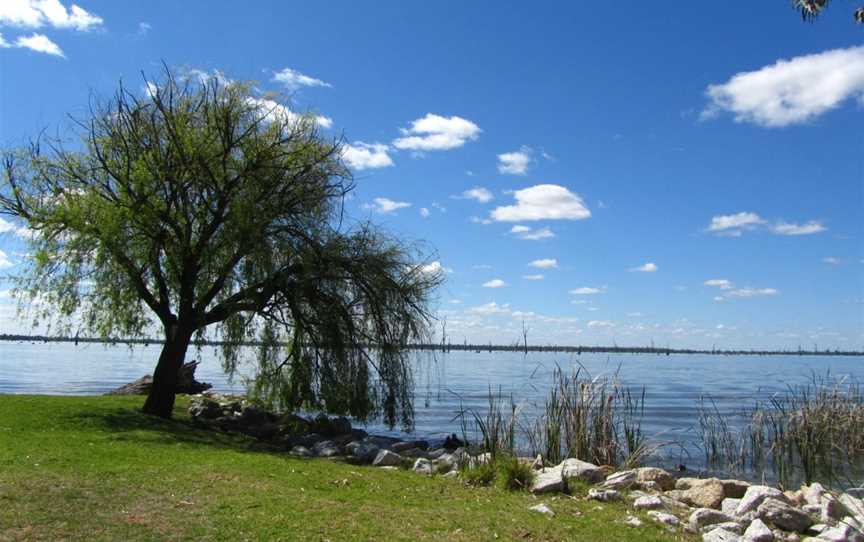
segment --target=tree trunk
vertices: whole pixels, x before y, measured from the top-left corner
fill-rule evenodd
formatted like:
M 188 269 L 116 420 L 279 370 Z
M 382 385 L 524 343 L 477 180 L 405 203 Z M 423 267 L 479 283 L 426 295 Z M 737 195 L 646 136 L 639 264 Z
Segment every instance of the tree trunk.
M 178 373 L 184 362 L 187 349 L 191 341 L 192 332 L 174 323 L 166 332 L 166 339 L 153 375 L 152 386 L 143 408 L 144 413 L 165 418 L 171 418 L 175 400 L 175 391 L 178 379 Z

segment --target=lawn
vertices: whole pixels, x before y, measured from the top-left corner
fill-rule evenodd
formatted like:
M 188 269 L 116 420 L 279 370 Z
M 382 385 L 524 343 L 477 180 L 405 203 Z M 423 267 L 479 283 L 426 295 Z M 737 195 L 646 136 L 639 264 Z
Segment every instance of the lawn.
M 643 541 L 684 539 L 682 534 L 672 535 L 643 517 L 646 525 L 636 528 L 621 523 L 629 511 L 626 505 L 610 505 L 564 496 L 538 498 L 497 488 L 471 488 L 455 480 L 351 465 L 335 460 L 293 458 L 262 447 L 245 438 L 202 430 L 189 425 L 185 400 L 179 397 L 174 421 L 164 421 L 139 414 L 142 398 L 116 397 L 0 396 L 0 540 L 334 540 L 494 540 Z M 557 513 L 553 519 L 527 509 L 543 501 Z

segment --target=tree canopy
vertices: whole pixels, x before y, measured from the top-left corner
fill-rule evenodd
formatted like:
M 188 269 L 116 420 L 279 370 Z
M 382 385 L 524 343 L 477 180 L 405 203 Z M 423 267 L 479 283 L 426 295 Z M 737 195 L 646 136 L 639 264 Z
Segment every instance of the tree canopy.
M 194 337 L 220 339 L 225 370 L 237 372 L 240 343 L 256 341 L 260 344 L 254 389 L 260 398 L 287 407 L 319 408 L 364 419 L 381 414 L 388 424 L 412 424 L 411 374 L 406 345 L 425 338 L 430 320 L 429 302 L 442 276 L 415 245 L 406 245 L 367 222 L 348 223 L 342 202 L 354 184 L 342 158 L 341 141 L 322 137 L 314 115 L 296 113 L 276 97 L 260 95 L 252 85 L 217 77 L 179 76 L 167 69 L 161 81 L 146 81 L 145 94 L 131 92 L 121 84 L 111 99 L 92 103 L 89 117 L 74 124 L 80 140 L 71 150 L 58 140 L 40 138 L 27 148 L 7 152 L 0 190 L 0 212 L 23 220 L 33 233 L 27 270 L 19 276 L 18 292 L 38 302 L 43 317 L 69 325 L 73 320 L 89 333 L 104 337 L 138 337 L 162 328 L 165 340 L 144 411 L 168 417 L 173 409 L 176 374 Z
M 813 21 L 822 13 L 829 4 L 830 0 L 793 0 L 793 4 L 800 13 L 805 21 Z M 856 9 L 853 13 L 853 18 L 856 23 L 860 24 L 864 24 L 864 5 Z

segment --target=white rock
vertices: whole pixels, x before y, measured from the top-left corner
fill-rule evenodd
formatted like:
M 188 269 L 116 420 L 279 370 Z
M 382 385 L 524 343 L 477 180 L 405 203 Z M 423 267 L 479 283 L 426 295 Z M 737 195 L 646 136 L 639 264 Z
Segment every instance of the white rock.
M 744 529 L 742 525 L 736 522 L 723 522 L 720 523 L 708 525 L 702 528 L 701 532 L 705 533 L 715 529 L 723 529 L 727 531 L 732 532 L 739 535 L 743 535 Z
M 848 513 L 845 506 L 836 498 L 832 494 L 826 493 L 821 496 L 819 507 L 818 517 L 821 522 L 833 524 Z M 809 513 L 809 509 L 804 511 Z
M 643 525 L 643 523 L 639 518 L 632 516 L 628 515 L 624 522 L 625 524 L 630 526 L 633 527 L 639 527 Z
M 759 517 L 778 528 L 792 532 L 804 532 L 814 523 L 808 514 L 778 499 L 770 497 L 763 500 L 757 510 Z
M 749 542 L 773 542 L 774 538 L 773 532 L 771 530 L 763 521 L 757 518 L 750 523 L 743 536 L 744 541 Z
M 400 455 L 391 451 L 382 449 L 378 453 L 373 461 L 373 466 L 397 466 L 401 464 L 402 459 Z
M 565 460 L 558 466 L 562 468 L 562 476 L 565 480 L 573 478 L 592 483 L 598 482 L 604 479 L 603 469 L 591 463 L 583 461 L 574 458 L 570 458 Z
M 540 504 L 530 507 L 529 510 L 540 513 L 544 514 L 550 517 L 554 517 L 555 513 L 544 503 L 540 503 Z
M 562 468 L 558 466 L 556 467 L 544 469 L 536 472 L 534 480 L 531 487 L 531 493 L 538 494 L 552 492 L 559 492 L 564 490 L 565 486 L 562 476 Z
M 627 489 L 635 485 L 637 481 L 637 470 L 626 470 L 624 471 L 614 473 L 608 476 L 605 481 L 601 484 L 603 488 L 616 490 L 621 489 Z
M 737 508 L 740 503 L 741 499 L 729 498 L 725 498 L 721 504 L 721 511 L 726 514 L 734 516 L 736 512 Z
M 856 523 L 853 518 L 845 518 L 835 526 L 827 529 L 821 532 L 816 540 L 822 541 L 839 542 L 864 542 L 864 535 L 860 530 L 856 528 Z
M 718 528 L 703 534 L 702 537 L 703 542 L 741 542 L 741 537 L 735 533 L 721 528 Z
M 434 466 L 430 460 L 423 458 L 418 458 L 415 462 L 413 466 L 413 471 L 420 474 L 427 475 L 432 475 L 434 472 Z
M 864 523 L 864 501 L 861 500 L 846 493 L 839 495 L 838 500 L 846 509 L 853 516 L 861 523 Z
M 614 501 L 618 501 L 622 499 L 622 495 L 616 490 L 591 488 L 588 492 L 588 498 L 599 501 L 604 502 Z
M 845 493 L 846 493 L 851 496 L 860 499 L 864 499 L 864 487 L 858 487 L 856 488 L 851 488 L 847 489 Z
M 703 527 L 714 524 L 731 522 L 735 522 L 735 518 L 720 511 L 709 508 L 698 508 L 690 515 L 689 522 L 689 526 L 692 531 L 696 532 L 700 531 Z
M 787 503 L 789 499 L 778 489 L 766 486 L 755 485 L 749 487 L 745 493 L 735 512 L 735 516 L 742 516 L 748 512 L 756 510 L 765 499 L 771 497 Z
M 633 503 L 633 507 L 637 509 L 644 510 L 653 510 L 658 509 L 663 507 L 663 502 L 659 497 L 655 496 L 641 496 L 636 499 Z
M 657 511 L 649 511 L 646 515 L 656 522 L 671 526 L 675 526 L 679 525 L 680 521 L 677 517 L 671 514 L 663 512 Z
M 820 483 L 816 482 L 807 487 L 803 488 L 803 496 L 806 503 L 812 505 L 819 505 L 822 497 L 826 492 L 825 488 Z
M 457 470 L 452 470 L 442 475 L 442 478 L 448 479 L 457 478 L 459 477 L 459 471 Z

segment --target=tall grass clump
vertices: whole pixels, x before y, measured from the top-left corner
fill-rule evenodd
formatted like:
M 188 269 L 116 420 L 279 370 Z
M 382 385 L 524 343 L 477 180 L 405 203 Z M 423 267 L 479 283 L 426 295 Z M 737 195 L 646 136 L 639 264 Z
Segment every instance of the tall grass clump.
M 810 483 L 817 481 L 831 485 L 849 485 L 864 472 L 864 395 L 859 384 L 831 378 L 830 374 L 824 377 L 813 376 L 808 384 L 788 387 L 786 391 L 756 403 L 752 409 L 744 413 L 742 422 L 733 427 L 713 404 L 706 408 L 704 400 L 700 421 L 700 434 L 708 465 L 737 471 L 750 470 L 758 474 L 771 473 L 783 486 L 790 487 L 799 482 Z
M 624 386 L 617 376 L 592 378 L 580 368 L 568 376 L 558 369 L 553 372 L 553 385 L 547 397 L 542 415 L 529 427 L 527 440 L 532 446 L 532 451 L 541 453 L 548 462 L 556 463 L 566 458 L 573 457 L 601 465 L 628 466 L 638 465 L 653 451 L 641 426 L 644 413 L 645 389 L 635 390 Z

